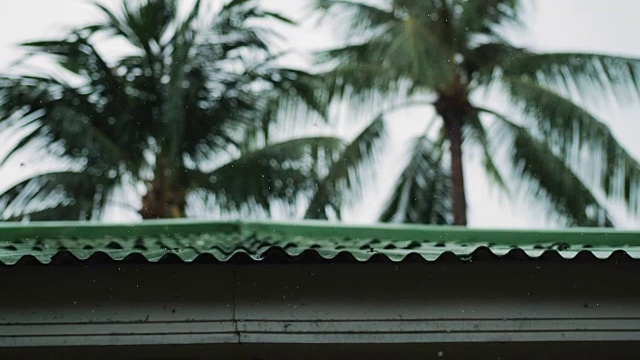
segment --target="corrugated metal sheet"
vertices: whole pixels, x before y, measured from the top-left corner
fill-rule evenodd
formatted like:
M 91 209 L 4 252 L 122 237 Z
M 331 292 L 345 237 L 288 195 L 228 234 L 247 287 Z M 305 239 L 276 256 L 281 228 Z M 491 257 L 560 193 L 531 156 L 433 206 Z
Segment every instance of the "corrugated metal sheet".
M 640 232 L 584 229 L 561 231 L 525 231 L 473 230 L 449 227 L 381 225 L 365 226 L 349 226 L 317 222 L 290 224 L 280 223 L 200 222 L 185 220 L 171 221 L 155 221 L 132 224 L 41 223 L 0 225 L 0 263 L 6 265 L 125 262 L 253 262 L 325 261 L 338 262 L 369 261 L 419 261 L 454 260 L 468 261 L 499 258 L 542 259 L 570 259 L 579 258 L 586 260 L 608 259 L 617 261 L 640 259 Z

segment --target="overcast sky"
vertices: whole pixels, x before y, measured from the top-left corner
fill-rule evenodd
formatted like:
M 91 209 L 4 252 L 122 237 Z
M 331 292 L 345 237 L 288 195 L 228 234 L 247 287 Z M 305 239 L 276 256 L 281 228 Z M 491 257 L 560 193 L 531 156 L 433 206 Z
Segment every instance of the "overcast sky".
M 528 17 L 527 32 L 514 34 L 515 40 L 521 45 L 542 51 L 568 51 L 597 52 L 640 57 L 640 22 L 636 19 L 640 9 L 640 0 L 532 0 L 534 7 Z M 97 15 L 87 0 L 27 0 L 11 1 L 0 1 L 0 72 L 9 71 L 9 65 L 21 55 L 14 45 L 22 41 L 54 36 L 70 26 L 82 24 L 95 19 Z M 511 200 L 492 189 L 471 157 L 468 162 L 466 177 L 470 215 L 470 227 L 554 227 L 555 225 L 540 215 L 544 210 L 528 203 Z M 388 154 L 380 172 L 380 181 L 375 191 L 370 192 L 362 205 L 348 212 L 345 220 L 349 222 L 372 222 L 386 198 L 379 194 L 387 194 L 401 168 L 401 160 L 406 148 L 402 146 L 421 130 L 428 112 L 415 110 L 395 114 L 390 121 L 391 140 L 394 151 Z M 614 108 L 599 108 L 593 110 L 609 124 L 618 138 L 636 158 L 640 158 L 640 106 L 633 105 L 622 109 Z M 307 50 L 330 45 L 335 39 L 330 34 L 329 28 L 318 28 L 306 22 L 301 30 L 290 33 L 290 47 Z M 304 10 L 307 0 L 264 0 L 267 6 L 283 11 L 294 17 L 300 18 L 309 12 Z M 6 167 L 0 170 L 0 189 L 9 183 L 21 169 Z M 640 220 L 618 215 L 620 226 L 627 228 L 640 228 Z M 104 0 L 105 3 L 117 4 L 121 0 Z

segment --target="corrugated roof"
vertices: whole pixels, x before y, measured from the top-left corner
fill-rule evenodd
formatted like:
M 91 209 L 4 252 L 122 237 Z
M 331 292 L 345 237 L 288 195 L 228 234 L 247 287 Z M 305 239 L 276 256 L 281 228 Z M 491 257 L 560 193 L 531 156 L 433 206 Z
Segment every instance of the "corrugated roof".
M 268 222 L 215 222 L 184 220 L 165 220 L 128 224 L 94 224 L 69 222 L 59 223 L 0 224 L 0 263 L 5 265 L 26 264 L 128 262 L 245 262 L 250 261 L 283 262 L 300 260 L 311 261 L 402 261 L 421 260 L 431 261 L 447 259 L 468 260 L 502 257 L 571 259 L 583 257 L 587 259 L 640 259 L 640 232 L 596 229 L 576 229 L 556 231 L 500 230 L 483 230 L 449 227 L 398 225 L 366 225 L 358 226 L 321 222 L 284 223 Z

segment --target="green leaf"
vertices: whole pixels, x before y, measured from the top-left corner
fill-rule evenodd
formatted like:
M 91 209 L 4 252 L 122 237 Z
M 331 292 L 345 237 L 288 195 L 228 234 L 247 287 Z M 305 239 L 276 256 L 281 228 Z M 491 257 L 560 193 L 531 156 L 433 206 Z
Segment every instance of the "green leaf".
M 126 164 L 131 171 L 138 168 L 116 141 L 114 134 L 105 132 L 107 124 L 105 116 L 96 106 L 88 100 L 88 96 L 71 87 L 67 84 L 53 79 L 28 77 L 21 80 L 12 80 L 10 92 L 8 95 L 13 101 L 0 104 L 0 111 L 11 114 L 28 107 L 30 113 L 43 111 L 42 115 L 20 124 L 21 128 L 30 126 L 35 122 L 39 123 L 39 129 L 28 134 L 10 150 L 0 164 L 5 162 L 18 152 L 28 148 L 38 139 L 44 139 L 51 144 L 64 142 L 64 154 L 77 158 L 88 158 L 90 162 L 99 156 L 100 162 L 109 163 L 109 167 L 116 168 L 121 164 Z M 43 88 L 47 88 L 58 95 L 41 96 L 39 91 Z
M 118 184 L 118 179 L 110 177 L 106 174 L 95 171 L 76 172 L 68 171 L 33 176 L 5 190 L 0 193 L 0 220 L 16 220 L 26 217 L 32 220 L 80 220 L 99 219 L 113 191 Z
M 332 160 L 345 146 L 344 142 L 340 139 L 332 137 L 311 137 L 309 138 L 299 138 L 270 145 L 246 154 L 208 173 L 204 173 L 196 170 L 189 171 L 187 177 L 191 182 L 190 189 L 201 189 L 200 196 L 204 201 L 209 194 L 215 197 L 216 205 L 234 211 L 239 210 L 243 205 L 254 204 L 265 210 L 269 211 L 274 200 L 279 200 L 293 205 L 303 194 L 309 196 L 311 191 L 316 187 L 319 180 L 317 172 L 318 167 L 327 169 Z
M 462 5 L 461 10 L 458 28 L 460 33 L 474 34 L 476 33 L 488 35 L 494 37 L 501 38 L 500 30 L 503 25 L 517 25 L 521 24 L 522 0 L 489 0 L 487 1 L 464 1 Z
M 567 94 L 574 94 L 584 100 L 601 102 L 604 95 L 608 96 L 607 100 L 617 101 L 623 104 L 640 100 L 640 59 L 617 56 L 581 53 L 554 53 L 540 54 L 526 53 L 521 56 L 511 58 L 505 68 L 505 73 L 512 77 L 520 77 Z
M 410 160 L 397 182 L 392 195 L 380 217 L 380 221 L 389 222 L 419 223 L 430 224 L 452 224 L 452 214 L 450 194 L 451 190 L 451 181 L 449 172 L 444 168 L 443 159 L 443 140 L 434 143 L 426 136 L 420 136 L 415 142 Z
M 568 99 L 531 81 L 505 78 L 505 83 L 514 104 L 519 107 L 529 121 L 525 124 L 530 131 L 546 141 L 557 156 L 591 186 L 600 189 L 611 199 L 623 200 L 632 214 L 639 214 L 640 206 L 637 195 L 640 190 L 640 164 L 617 140 L 607 126 L 585 110 Z
M 500 170 L 495 162 L 495 152 L 493 151 L 492 144 L 490 137 L 485 128 L 481 120 L 477 111 L 475 111 L 473 115 L 469 117 L 466 123 L 464 136 L 465 142 L 480 146 L 481 152 L 481 162 L 486 173 L 491 181 L 501 190 L 509 194 L 509 187 Z
M 56 150 L 52 155 L 63 162 L 70 162 L 79 168 L 77 178 L 108 174 L 132 189 L 151 189 L 172 193 L 163 197 L 176 202 L 166 206 L 185 206 L 184 195 L 195 181 L 185 169 L 211 168 L 212 163 L 219 163 L 221 157 L 240 152 L 249 158 L 236 159 L 235 166 L 251 160 L 251 153 L 266 145 L 250 139 L 259 135 L 270 141 L 269 128 L 272 124 L 310 118 L 306 113 L 314 112 L 325 117 L 328 104 L 318 80 L 310 73 L 278 65 L 267 41 L 274 31 L 257 26 L 255 20 L 268 18 L 287 23 L 286 17 L 260 9 L 258 1 L 232 0 L 210 20 L 202 18 L 200 0 L 183 16 L 176 13 L 177 2 L 169 0 L 151 0 L 139 2 L 122 1 L 120 9 L 113 11 L 100 4 L 94 4 L 103 14 L 104 20 L 72 31 L 62 40 L 29 42 L 24 45 L 33 53 L 51 57 L 65 76 L 72 71 L 75 82 L 71 85 L 51 76 L 22 76 L 0 79 L 0 125 L 8 129 L 18 129 L 26 136 L 16 141 L 8 156 L 12 158 L 21 150 Z M 127 42 L 135 48 L 133 54 L 106 62 L 95 46 L 99 34 Z M 89 192 L 76 191 L 64 175 L 31 182 L 31 187 L 42 186 L 43 191 L 58 183 L 63 185 L 62 199 L 90 198 Z M 252 204 L 257 208 L 264 206 L 264 197 L 291 198 L 291 187 L 282 186 L 271 195 L 265 195 L 262 188 L 255 186 L 260 204 Z M 42 218 L 67 215 L 61 206 L 45 208 L 29 207 Z M 282 171 L 282 179 L 289 175 L 301 185 L 305 180 L 299 170 Z M 239 190 L 230 195 L 244 200 L 252 196 Z M 231 184 L 233 172 L 219 169 Z M 255 159 L 256 172 L 267 170 Z M 303 164 L 293 153 L 290 162 Z M 281 152 L 278 157 L 286 160 L 287 153 Z M 15 198 L 27 196 L 14 193 Z
M 383 145 L 385 136 L 384 119 L 381 115 L 362 131 L 339 155 L 330 167 L 327 175 L 323 177 L 318 185 L 317 190 L 311 199 L 305 215 L 306 219 L 328 219 L 327 208 L 331 208 L 336 214 L 340 213 L 344 204 L 349 203 L 353 204 L 356 200 L 362 198 L 362 191 L 365 184 L 364 179 L 370 177 L 364 174 L 365 170 L 370 170 L 375 167 Z M 349 199 L 349 193 L 356 194 Z
M 561 215 L 561 219 L 565 219 L 568 225 L 575 226 L 613 226 L 612 218 L 605 205 L 596 198 L 591 191 L 566 163 L 551 150 L 552 145 L 542 139 L 532 137 L 527 129 L 517 125 L 503 116 L 494 112 L 488 112 L 500 120 L 498 124 L 504 136 L 499 137 L 502 145 L 510 147 L 510 153 L 512 178 L 516 183 L 521 194 L 548 202 L 555 213 Z

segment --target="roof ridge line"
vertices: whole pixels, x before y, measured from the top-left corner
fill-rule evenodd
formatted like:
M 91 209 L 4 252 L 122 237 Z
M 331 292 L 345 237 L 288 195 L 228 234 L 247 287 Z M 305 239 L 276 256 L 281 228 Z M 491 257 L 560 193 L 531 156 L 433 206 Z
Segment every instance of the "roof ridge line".
M 102 237 L 129 237 L 159 235 L 216 233 L 239 234 L 255 233 L 266 234 L 274 233 L 280 236 L 310 236 L 318 238 L 340 237 L 346 239 L 360 239 L 375 238 L 391 240 L 406 240 L 475 243 L 485 242 L 489 243 L 515 245 L 538 243 L 561 243 L 617 246 L 632 245 L 640 245 L 640 231 L 605 229 L 586 229 L 576 228 L 572 229 L 550 230 L 505 229 L 501 230 L 485 229 L 474 229 L 446 226 L 394 224 L 350 224 L 322 221 L 287 222 L 281 221 L 247 221 L 243 220 L 221 221 L 185 219 L 165 219 L 163 220 L 151 220 L 135 223 L 56 222 L 8 223 L 0 223 L 0 240 L 13 240 L 21 238 L 83 237 L 87 238 Z

